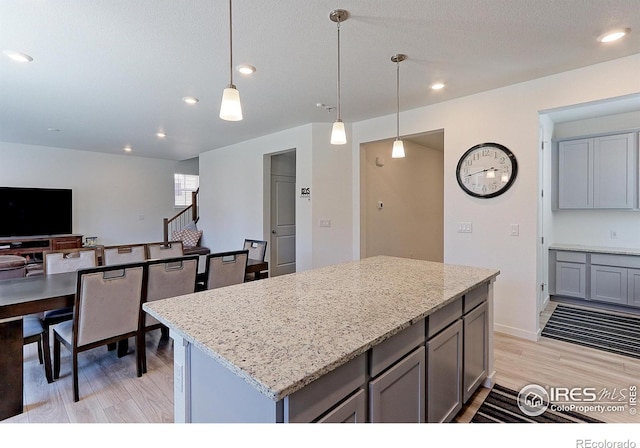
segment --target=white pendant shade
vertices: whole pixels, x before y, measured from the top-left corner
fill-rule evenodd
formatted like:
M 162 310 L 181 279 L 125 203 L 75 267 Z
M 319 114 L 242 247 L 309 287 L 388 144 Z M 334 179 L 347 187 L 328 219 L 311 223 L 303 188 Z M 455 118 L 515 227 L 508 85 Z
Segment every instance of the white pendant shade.
M 239 91 L 234 87 L 228 87 L 224 89 L 221 105 L 219 117 L 224 120 L 229 121 L 240 121 L 243 119 Z
M 344 123 L 340 120 L 336 120 L 333 124 L 330 143 L 334 145 L 342 145 L 347 143 L 345 128 Z
M 404 158 L 405 156 L 405 152 L 402 140 L 395 140 L 393 144 L 392 153 L 392 158 Z

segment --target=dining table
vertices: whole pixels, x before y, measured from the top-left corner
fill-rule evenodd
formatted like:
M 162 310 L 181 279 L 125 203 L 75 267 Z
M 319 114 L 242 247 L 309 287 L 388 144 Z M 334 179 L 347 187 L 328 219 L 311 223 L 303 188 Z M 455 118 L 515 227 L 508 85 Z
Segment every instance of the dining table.
M 24 371 L 23 346 L 23 325 L 22 316 L 41 313 L 45 311 L 74 305 L 77 282 L 77 272 L 42 275 L 0 280 L 0 348 L 0 397 L 0 421 L 19 414 L 23 412 Z M 256 273 L 256 279 L 268 277 L 268 261 L 249 259 L 247 263 L 246 273 Z M 118 357 L 124 356 L 128 350 L 127 340 L 118 345 Z
M 23 412 L 23 360 L 23 323 L 22 316 L 39 313 L 50 310 L 74 305 L 76 286 L 76 271 L 61 274 L 41 275 L 19 278 L 0 280 L 0 351 L 0 421 Z

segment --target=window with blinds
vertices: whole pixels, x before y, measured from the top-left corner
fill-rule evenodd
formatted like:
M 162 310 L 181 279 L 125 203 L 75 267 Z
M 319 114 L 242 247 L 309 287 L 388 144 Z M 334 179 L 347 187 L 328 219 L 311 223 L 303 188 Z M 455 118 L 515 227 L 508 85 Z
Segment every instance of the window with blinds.
M 192 192 L 197 190 L 199 186 L 199 175 L 182 174 L 176 173 L 174 175 L 174 188 L 175 194 L 174 207 L 186 207 L 191 205 L 192 197 Z

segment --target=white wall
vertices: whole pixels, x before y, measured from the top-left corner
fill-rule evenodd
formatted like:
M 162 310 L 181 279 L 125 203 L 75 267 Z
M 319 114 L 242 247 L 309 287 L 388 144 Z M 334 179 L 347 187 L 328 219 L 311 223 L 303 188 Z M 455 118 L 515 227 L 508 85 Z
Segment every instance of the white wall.
M 444 170 L 445 224 L 445 262 L 450 263 L 495 268 L 501 271 L 494 288 L 496 330 L 532 339 L 537 337 L 537 243 L 539 179 L 538 175 L 539 111 L 590 101 L 640 92 L 640 54 L 629 57 L 421 108 L 402 113 L 400 134 L 412 134 L 438 129 L 445 130 Z M 473 198 L 463 193 L 455 181 L 455 167 L 461 155 L 473 145 L 488 141 L 504 144 L 515 153 L 519 167 L 519 174 L 512 188 L 503 195 L 490 199 Z M 395 117 L 391 115 L 353 124 L 353 160 L 357 162 L 360 144 L 392 137 L 395 132 Z M 359 164 L 354 163 L 354 222 L 353 255 L 357 257 L 360 241 Z M 457 234 L 457 222 L 473 222 L 473 234 Z M 519 237 L 510 236 L 510 224 L 520 224 Z
M 97 236 L 99 244 L 108 245 L 158 241 L 162 240 L 162 219 L 175 213 L 173 206 L 173 177 L 175 161 L 135 157 L 131 155 L 112 155 L 100 153 L 0 142 L 0 186 L 71 188 L 73 192 L 73 232 L 86 236 Z
M 197 227 L 203 230 L 203 243 L 213 251 L 238 249 L 247 235 L 263 235 L 263 239 L 268 239 L 268 209 L 264 207 L 264 200 L 269 197 L 265 185 L 264 155 L 296 149 L 296 270 L 302 271 L 315 267 L 351 260 L 351 187 L 350 148 L 346 146 L 333 146 L 328 144 L 331 124 L 310 124 L 200 154 L 200 197 L 201 217 Z M 301 187 L 311 187 L 311 199 L 299 198 Z M 328 228 L 319 228 L 320 219 L 330 219 L 333 225 Z
M 406 158 L 391 159 L 392 140 L 362 144 L 361 184 L 363 188 L 361 197 L 364 220 L 361 229 L 366 248 L 361 248 L 362 256 L 386 255 L 443 262 L 443 152 L 422 146 L 409 141 L 404 141 Z M 378 202 L 383 202 L 383 207 L 379 209 Z M 375 160 L 381 161 L 379 166 Z

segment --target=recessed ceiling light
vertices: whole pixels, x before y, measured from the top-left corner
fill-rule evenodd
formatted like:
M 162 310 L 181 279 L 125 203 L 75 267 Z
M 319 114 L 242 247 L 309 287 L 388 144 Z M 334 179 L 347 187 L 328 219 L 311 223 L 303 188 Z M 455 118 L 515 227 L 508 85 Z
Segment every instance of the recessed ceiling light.
M 240 73 L 245 75 L 249 75 L 252 74 L 256 72 L 256 68 L 254 66 L 246 64 L 241 64 L 236 67 L 236 70 Z
M 610 31 L 602 35 L 598 38 L 598 42 L 607 43 L 619 40 L 628 34 L 632 30 L 629 28 L 625 28 L 623 29 L 619 29 Z
M 8 50 L 4 50 L 3 53 L 5 55 L 11 59 L 17 62 L 29 62 L 34 61 L 32 57 L 26 54 L 14 51 Z
M 195 104 L 199 102 L 199 99 L 198 99 L 194 97 L 183 97 L 182 99 L 185 103 L 190 104 Z
M 156 132 L 156 136 L 160 138 L 165 138 L 167 136 L 166 133 L 162 132 L 158 132 L 157 134 Z
M 56 128 L 50 128 L 52 127 L 48 128 L 47 127 L 47 131 L 54 132 L 60 132 L 60 129 Z
M 432 84 L 431 87 L 432 90 L 440 90 L 444 88 L 445 87 L 445 83 L 439 82 Z
M 132 150 L 133 149 L 129 146 L 126 146 L 122 149 L 126 152 L 131 152 Z

